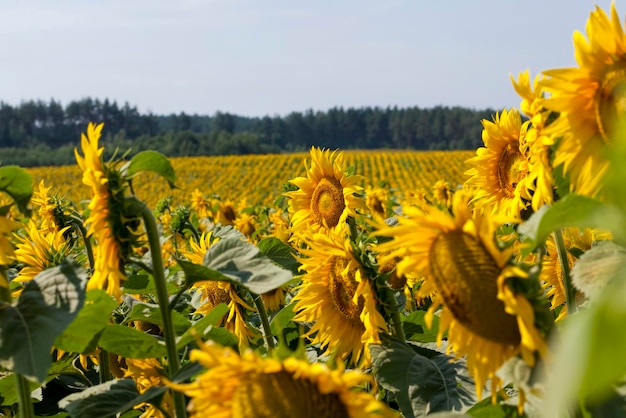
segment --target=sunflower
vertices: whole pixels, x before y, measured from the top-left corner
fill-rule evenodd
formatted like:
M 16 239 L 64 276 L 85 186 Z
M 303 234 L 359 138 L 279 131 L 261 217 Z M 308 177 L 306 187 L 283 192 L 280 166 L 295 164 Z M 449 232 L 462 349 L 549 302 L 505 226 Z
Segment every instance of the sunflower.
M 477 188 L 475 199 L 476 205 L 484 208 L 490 213 L 504 216 L 508 221 L 519 221 L 521 211 L 528 205 L 522 195 L 526 190 L 526 183 L 525 179 L 528 173 L 528 157 L 525 152 L 525 136 L 528 125 L 522 122 L 519 112 L 514 109 L 502 111 L 493 118 L 493 122 L 486 120 L 482 121 L 483 126 L 482 137 L 485 147 L 478 148 L 476 156 L 471 158 L 466 162 L 474 167 L 464 173 L 471 177 L 465 182 L 469 186 L 473 186 Z
M 305 159 L 306 177 L 297 177 L 289 181 L 299 189 L 284 194 L 289 197 L 289 210 L 291 214 L 292 232 L 299 232 L 309 229 L 314 231 L 331 229 L 344 224 L 349 215 L 355 216 L 355 209 L 365 207 L 364 202 L 355 194 L 363 189 L 357 184 L 362 180 L 361 176 L 347 175 L 342 152 L 312 147 L 310 151 L 311 160 L 310 165 Z
M 245 319 L 246 311 L 254 311 L 254 308 L 244 301 L 237 291 L 236 287 L 227 282 L 208 280 L 195 282 L 191 288 L 199 292 L 201 301 L 200 306 L 196 309 L 195 313 L 205 315 L 209 313 L 219 304 L 224 303 L 228 305 L 229 311 L 225 321 L 225 327 L 231 331 L 238 337 L 239 341 L 240 349 L 245 349 L 256 335 L 254 331 L 247 325 Z M 191 250 L 181 252 L 188 260 L 195 264 L 202 265 L 204 257 L 212 242 L 212 234 L 210 233 L 202 233 L 200 243 L 190 240 L 190 244 Z
M 241 232 L 248 238 L 252 237 L 256 230 L 256 220 L 254 215 L 247 213 L 241 213 L 239 217 L 234 220 L 234 227 Z
M 366 201 L 366 206 L 371 212 L 374 217 L 387 218 L 387 209 L 389 198 L 389 194 L 387 190 L 383 188 L 379 187 L 368 187 L 365 189 Z
M 449 207 L 452 201 L 452 196 L 454 192 L 452 188 L 448 182 L 444 180 L 438 180 L 433 186 L 433 192 L 434 198 L 436 203 L 445 207 Z
M 157 359 L 150 358 L 146 359 L 135 359 L 125 358 L 123 362 L 123 377 L 127 378 L 130 377 L 135 381 L 139 393 L 143 393 L 152 387 L 161 386 L 165 383 L 162 372 L 163 368 Z M 173 399 L 170 392 L 166 391 L 161 399 L 159 409 L 152 404 L 142 403 L 135 405 L 134 409 L 146 408 L 140 417 L 153 418 L 161 418 L 174 416 Z M 168 413 L 163 414 L 162 410 Z
M 237 211 L 234 203 L 230 200 L 223 201 L 218 201 L 218 209 L 216 218 L 216 221 L 224 225 L 234 225 L 235 221 L 237 218 Z
M 34 192 L 31 198 L 31 203 L 38 208 L 36 212 L 40 220 L 40 224 L 39 228 L 44 232 L 52 232 L 57 230 L 57 220 L 55 214 L 56 205 L 49 196 L 49 193 L 53 186 L 47 187 L 45 185 L 44 180 L 41 180 L 37 188 Z
M 314 344 L 320 344 L 325 353 L 336 355 L 342 359 L 349 356 L 352 363 L 364 366 L 370 363 L 368 344 L 380 344 L 379 333 L 387 331 L 387 324 L 377 309 L 377 301 L 371 281 L 353 254 L 350 241 L 344 239 L 341 233 L 332 231 L 328 234 L 317 233 L 305 238 L 310 248 L 300 250 L 306 257 L 299 260 L 302 264 L 301 270 L 307 271 L 301 277 L 302 283 L 297 289 L 294 321 L 313 322 L 309 332 Z
M 9 233 L 18 228 L 20 225 L 18 222 L 14 221 L 6 216 L 0 215 L 0 265 L 9 265 L 14 254 L 14 250 L 11 243 L 7 237 Z
M 199 219 L 209 217 L 211 214 L 211 212 L 208 200 L 204 198 L 203 194 L 196 188 L 192 191 L 190 207 L 196 214 Z
M 552 174 L 553 166 L 551 159 L 551 148 L 554 144 L 554 137 L 545 133 L 552 113 L 543 107 L 543 91 L 540 84 L 543 77 L 536 76 L 531 87 L 529 72 L 519 73 L 518 80 L 511 78 L 515 90 L 521 96 L 522 100 L 520 107 L 523 113 L 530 118 L 528 128 L 526 132 L 523 154 L 528 155 L 529 168 L 526 179 L 527 188 L 522 190 L 522 198 L 531 201 L 532 209 L 536 211 L 545 204 L 553 204 L 554 196 L 554 179 Z
M 47 269 L 61 264 L 62 260 L 69 254 L 70 249 L 64 238 L 64 234 L 69 227 L 64 228 L 58 231 L 48 232 L 42 231 L 31 219 L 26 228 L 27 235 L 24 236 L 16 235 L 17 242 L 15 253 L 15 259 L 24 265 L 15 279 L 16 282 L 26 282 L 31 280 L 38 274 Z
M 447 352 L 454 351 L 458 357 L 466 355 L 468 368 L 476 382 L 477 393 L 480 399 L 483 386 L 488 378 L 492 379 L 493 397 L 502 384 L 495 375 L 496 370 L 509 358 L 520 353 L 527 364 L 534 365 L 536 350 L 542 355 L 546 355 L 546 343 L 535 325 L 535 313 L 530 300 L 523 293 L 514 293 L 509 286 L 509 281 L 524 281 L 528 275 L 519 268 L 508 264 L 513 250 L 500 250 L 493 241 L 495 225 L 491 223 L 491 217 L 482 216 L 481 212 L 471 213 L 468 206 L 468 198 L 456 193 L 453 204 L 453 215 L 431 206 L 426 213 L 417 208 L 404 207 L 405 217 L 399 218 L 399 224 L 378 233 L 395 238 L 379 246 L 380 251 L 387 254 L 381 258 L 381 264 L 398 256 L 403 258 L 397 265 L 398 274 L 414 274 L 425 277 L 418 293 L 424 295 L 432 295 L 432 304 L 426 315 L 427 324 L 431 326 L 434 313 L 442 307 L 437 340 L 440 345 L 444 332 L 448 332 Z
M 371 394 L 360 389 L 366 385 L 375 385 L 372 378 L 358 371 L 345 371 L 341 366 L 334 370 L 321 363 L 311 364 L 307 361 L 291 357 L 281 360 L 270 358 L 262 358 L 248 349 L 241 357 L 231 349 L 206 342 L 200 349 L 191 351 L 190 358 L 208 368 L 206 372 L 198 376 L 194 382 L 186 384 L 167 383 L 175 390 L 181 391 L 191 398 L 189 408 L 192 417 L 212 416 L 217 417 L 249 418 L 290 417 L 332 418 L 391 417 L 395 416 L 391 410 Z
M 562 137 L 555 155 L 555 166 L 563 164 L 564 171 L 569 173 L 571 188 L 578 193 L 592 196 L 597 194 L 609 165 L 605 154 L 615 135 L 615 124 L 623 121 L 626 114 L 626 41 L 623 28 L 614 4 L 611 4 L 610 19 L 602 8 L 597 6 L 590 14 L 586 27 L 587 38 L 579 31 L 575 32 L 573 38 L 576 59 L 578 67 L 543 71 L 548 78 L 542 82 L 542 88 L 551 94 L 543 103 L 546 108 L 560 113 L 564 123 L 561 130 L 555 129 L 555 135 Z
M 546 291 L 546 295 L 551 302 L 551 309 L 553 310 L 562 307 L 556 320 L 560 320 L 567 315 L 567 309 L 563 306 L 566 301 L 566 297 L 563 276 L 563 271 L 558 256 L 556 245 L 551 235 L 546 242 L 546 252 L 542 260 L 542 269 L 540 274 L 540 278 Z M 589 250 L 594 242 L 600 240 L 607 240 L 611 239 L 611 234 L 597 230 L 587 228 L 582 230 L 578 228 L 572 227 L 563 230 L 563 239 L 567 253 L 567 259 L 570 270 L 571 271 L 576 261 L 581 254 Z M 585 298 L 585 294 L 577 293 L 576 298 L 577 304 L 582 302 Z
M 289 291 L 289 286 L 283 286 L 275 289 L 269 292 L 260 295 L 267 310 L 271 312 L 275 312 L 285 305 L 285 300 L 286 296 Z
M 103 127 L 103 123 L 96 125 L 90 122 L 87 129 L 87 135 L 81 134 L 82 157 L 75 148 L 75 155 L 77 162 L 83 173 L 82 182 L 92 188 L 92 197 L 88 206 L 90 213 L 87 220 L 88 228 L 88 235 L 95 237 L 98 245 L 94 248 L 95 256 L 94 272 L 87 285 L 87 289 L 102 289 L 119 300 L 121 296 L 121 282 L 125 279 L 125 275 L 120 271 L 121 253 L 120 243 L 116 237 L 110 222 L 111 212 L 109 203 L 112 197 L 109 188 L 109 179 L 102 160 L 102 154 L 105 148 L 99 148 L 98 143 Z
M 269 215 L 270 227 L 270 231 L 273 236 L 279 239 L 285 243 L 289 241 L 290 235 L 288 221 L 283 217 L 283 213 L 281 209 L 275 209 L 277 210 Z

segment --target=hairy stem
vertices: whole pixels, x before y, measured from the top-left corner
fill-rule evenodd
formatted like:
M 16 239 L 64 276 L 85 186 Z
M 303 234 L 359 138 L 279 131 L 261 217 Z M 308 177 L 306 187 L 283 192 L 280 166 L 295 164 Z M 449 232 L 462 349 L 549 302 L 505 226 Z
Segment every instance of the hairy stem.
M 566 307 L 568 315 L 572 314 L 577 311 L 575 299 L 576 297 L 576 292 L 571 279 L 569 262 L 561 229 L 553 232 L 553 235 L 557 251 L 558 257 L 562 272 L 563 284 L 565 291 L 566 303 Z

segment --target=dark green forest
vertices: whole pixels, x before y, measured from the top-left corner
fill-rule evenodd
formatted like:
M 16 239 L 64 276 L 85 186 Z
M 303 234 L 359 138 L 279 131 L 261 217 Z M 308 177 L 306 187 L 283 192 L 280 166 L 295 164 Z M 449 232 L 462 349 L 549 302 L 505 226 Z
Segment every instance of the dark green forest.
M 390 107 L 334 108 L 324 111 L 293 112 L 285 116 L 246 117 L 220 112 L 211 116 L 181 113 L 167 115 L 143 114 L 126 102 L 122 107 L 113 101 L 87 98 L 64 105 L 56 101 L 27 101 L 15 107 L 0 101 L 0 165 L 18 164 L 24 166 L 62 165 L 75 163 L 73 150 L 79 143 L 80 136 L 89 121 L 105 123 L 104 136 L 101 142 L 109 153 L 116 149 L 123 152 L 130 149 L 130 155 L 145 150 L 156 150 L 168 156 L 183 156 L 280 153 L 306 150 L 312 146 L 346 149 L 374 149 L 378 148 L 428 150 L 474 149 L 482 145 L 480 119 L 490 119 L 495 112 L 491 109 L 477 110 L 459 107 L 407 108 Z

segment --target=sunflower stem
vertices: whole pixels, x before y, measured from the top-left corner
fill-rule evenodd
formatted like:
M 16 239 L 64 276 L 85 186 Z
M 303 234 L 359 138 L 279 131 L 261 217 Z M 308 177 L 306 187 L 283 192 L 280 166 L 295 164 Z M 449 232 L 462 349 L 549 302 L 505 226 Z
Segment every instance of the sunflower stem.
M 142 202 L 134 198 L 128 198 L 136 201 L 141 209 L 141 214 L 146 230 L 152 260 L 153 272 L 154 277 L 158 302 L 162 318 L 164 338 L 168 355 L 168 361 L 169 377 L 173 376 L 180 368 L 180 364 L 177 350 L 172 318 L 169 306 L 169 298 L 164 270 L 159 235 L 156 222 L 152 211 Z M 184 394 L 175 391 L 173 394 L 175 413 L 176 418 L 183 418 L 187 416 L 186 412 Z
M 186 222 L 186 227 L 192 234 L 197 244 L 200 245 L 200 236 L 199 232 L 195 226 L 189 221 Z
M 264 333 L 264 338 L 267 346 L 268 352 L 272 352 L 275 348 L 275 345 L 269 322 L 268 316 L 261 296 L 256 294 L 252 294 L 255 305 L 260 318 Z
M 403 341 L 406 341 L 406 337 L 404 331 L 403 326 L 398 308 L 397 302 L 392 289 L 385 285 L 385 294 L 388 305 L 389 303 L 394 335 Z
M 31 393 L 28 381 L 26 379 L 22 374 L 16 373 L 15 376 L 16 388 L 18 393 L 19 411 L 18 416 L 21 418 L 34 418 L 35 416 L 34 409 L 31 397 Z
M 99 381 L 101 384 L 114 379 L 110 369 L 109 352 L 101 348 L 98 354 Z
M 90 239 L 87 235 L 87 232 L 81 220 L 80 220 L 72 216 L 71 221 L 71 225 L 79 231 L 83 239 L 84 244 L 88 259 L 91 270 L 93 271 L 95 267 L 95 264 L 93 250 Z
M 576 292 L 572 283 L 567 252 L 561 230 L 557 230 L 553 232 L 553 235 L 557 251 L 558 258 L 561 268 L 566 300 L 566 307 L 568 315 L 575 313 L 577 309 L 575 300 Z

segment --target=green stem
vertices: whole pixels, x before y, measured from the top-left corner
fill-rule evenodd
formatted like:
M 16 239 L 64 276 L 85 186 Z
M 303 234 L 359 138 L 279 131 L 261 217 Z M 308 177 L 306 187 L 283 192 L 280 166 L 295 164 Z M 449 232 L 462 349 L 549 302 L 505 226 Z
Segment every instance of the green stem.
M 81 220 L 73 217 L 71 219 L 71 225 L 78 229 L 82 236 L 84 244 L 91 270 L 93 271 L 95 267 L 95 264 L 93 250 L 90 239 L 87 235 L 87 232 Z
M 406 337 L 403 329 L 403 325 L 400 316 L 397 303 L 394 294 L 393 290 L 387 286 L 385 286 L 385 298 L 389 304 L 394 334 L 397 337 L 403 341 L 406 341 Z
M 267 313 L 261 296 L 253 293 L 252 296 L 260 318 L 264 333 L 264 337 L 267 347 L 269 353 L 275 349 L 275 345 L 269 322 Z
M 100 383 L 104 383 L 113 379 L 113 377 L 110 368 L 110 364 L 109 355 L 108 351 L 101 348 L 98 355 L 98 360 L 99 362 L 98 366 L 99 372 L 99 379 Z
M 158 301 L 162 318 L 164 338 L 168 355 L 168 366 L 170 379 L 180 368 L 180 364 L 177 350 L 172 318 L 169 306 L 169 295 L 167 289 L 167 284 L 165 276 L 158 230 L 154 216 L 151 210 L 143 203 L 134 198 L 128 198 L 135 200 L 141 208 L 141 216 L 143 220 L 148 238 L 149 247 L 152 259 L 153 273 Z M 186 417 L 185 400 L 182 393 L 173 391 L 175 414 L 177 418 L 182 418 Z
M 35 416 L 33 405 L 31 397 L 31 393 L 28 381 L 20 374 L 16 373 L 15 376 L 16 388 L 18 393 L 19 407 L 19 412 L 18 416 L 21 418 L 34 418 Z
M 173 310 L 179 300 L 182 296 L 191 286 L 192 285 L 186 284 L 178 291 L 178 292 L 174 297 L 169 304 L 169 310 Z
M 561 229 L 553 232 L 553 235 L 558 255 L 558 259 L 562 270 L 563 285 L 565 290 L 566 306 L 568 315 L 575 313 L 577 309 L 575 300 L 576 296 L 576 292 L 571 279 L 569 262 Z
M 186 224 L 186 228 L 190 231 L 191 231 L 197 244 L 200 245 L 200 236 L 199 232 L 195 226 L 189 221 L 187 221 Z

